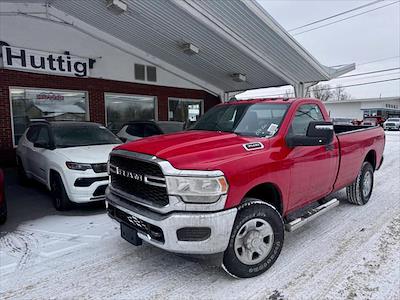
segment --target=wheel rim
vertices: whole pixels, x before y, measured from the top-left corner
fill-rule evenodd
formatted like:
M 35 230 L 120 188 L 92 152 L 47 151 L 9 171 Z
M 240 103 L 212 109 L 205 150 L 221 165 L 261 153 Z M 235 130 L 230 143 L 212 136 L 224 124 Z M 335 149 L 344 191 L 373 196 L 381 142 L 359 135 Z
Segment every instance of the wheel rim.
M 274 240 L 274 235 L 273 230 L 271 226 L 266 220 L 258 218 L 250 220 L 243 224 L 236 235 L 234 243 L 234 247 L 235 253 L 239 261 L 247 265 L 253 265 L 258 263 L 264 260 L 268 255 L 271 251 Z
M 368 197 L 372 189 L 372 173 L 368 171 L 368 172 L 365 173 L 363 180 L 363 195 L 364 197 Z

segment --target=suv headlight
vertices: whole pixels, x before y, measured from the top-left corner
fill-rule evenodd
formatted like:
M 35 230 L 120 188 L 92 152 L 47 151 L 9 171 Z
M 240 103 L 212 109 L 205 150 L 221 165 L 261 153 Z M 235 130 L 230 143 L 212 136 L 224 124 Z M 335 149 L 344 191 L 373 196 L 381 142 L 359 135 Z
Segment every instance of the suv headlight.
M 83 163 L 70 162 L 66 162 L 66 165 L 69 169 L 83 171 L 90 169 L 92 169 L 92 168 L 91 164 Z
M 173 195 L 180 196 L 185 202 L 194 203 L 212 203 L 218 201 L 221 195 L 226 194 L 228 190 L 228 184 L 224 176 L 207 178 L 209 177 L 182 177 L 166 176 L 166 180 L 168 192 L 169 195 Z

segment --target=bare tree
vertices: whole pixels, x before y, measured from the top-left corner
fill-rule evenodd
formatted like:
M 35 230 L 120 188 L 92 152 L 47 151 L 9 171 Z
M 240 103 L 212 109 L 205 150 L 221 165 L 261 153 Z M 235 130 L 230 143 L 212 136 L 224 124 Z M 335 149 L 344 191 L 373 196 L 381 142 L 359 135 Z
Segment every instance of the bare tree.
M 351 98 L 350 93 L 349 95 L 341 85 L 337 85 L 333 92 L 333 99 L 337 101 L 341 101 L 348 100 Z
M 331 99 L 333 95 L 333 93 L 329 84 L 317 84 L 319 85 L 312 86 L 309 90 L 309 95 L 314 98 L 320 99 L 322 101 L 327 101 Z
M 294 91 L 290 89 L 286 89 L 284 95 L 285 98 L 293 98 L 294 96 Z

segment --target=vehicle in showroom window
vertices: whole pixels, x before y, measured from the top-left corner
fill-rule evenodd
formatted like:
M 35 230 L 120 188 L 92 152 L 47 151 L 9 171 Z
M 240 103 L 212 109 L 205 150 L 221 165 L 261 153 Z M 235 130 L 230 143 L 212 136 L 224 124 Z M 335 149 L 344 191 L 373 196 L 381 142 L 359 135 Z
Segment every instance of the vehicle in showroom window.
M 400 118 L 388 118 L 383 124 L 384 130 L 400 130 Z
M 171 133 L 175 133 L 184 130 L 184 122 L 170 121 L 133 121 L 125 124 L 122 127 L 118 132 L 117 135 L 122 141 L 127 142 L 136 140 L 151 136 Z
M 52 122 L 40 121 L 31 123 L 19 141 L 16 152 L 19 181 L 24 184 L 33 179 L 45 185 L 52 193 L 55 209 L 60 210 L 67 210 L 73 203 L 83 203 L 104 200 L 105 190 L 109 181 L 107 173 L 107 161 L 110 151 L 122 142 L 105 127 L 96 123 L 84 122 L 62 121 Z
M 369 201 L 373 188 L 374 172 L 382 165 L 385 137 L 382 127 L 343 125 L 333 125 L 322 102 L 314 99 L 262 99 L 230 102 L 213 107 L 189 130 L 181 133 L 153 137 L 118 146 L 110 153 L 109 168 L 111 181 L 106 193 L 106 205 L 109 216 L 121 223 L 121 236 L 134 245 L 140 245 L 143 241 L 172 252 L 191 254 L 208 254 L 223 253 L 223 268 L 230 274 L 237 277 L 252 277 L 262 273 L 272 266 L 280 254 L 284 240 L 284 229 L 292 231 L 339 204 L 337 199 L 328 198 L 331 193 L 346 187 L 349 202 L 356 205 L 364 205 Z

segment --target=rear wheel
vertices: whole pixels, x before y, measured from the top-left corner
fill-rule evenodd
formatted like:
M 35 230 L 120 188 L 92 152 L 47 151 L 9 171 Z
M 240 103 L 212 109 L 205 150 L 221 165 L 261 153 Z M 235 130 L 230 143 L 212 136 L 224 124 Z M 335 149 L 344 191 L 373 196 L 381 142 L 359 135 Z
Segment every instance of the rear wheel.
M 59 174 L 55 174 L 52 176 L 51 183 L 51 190 L 53 198 L 53 203 L 56 210 L 60 211 L 64 211 L 70 209 L 72 203 L 70 201 L 61 178 Z
M 372 166 L 369 162 L 364 162 L 360 171 L 355 181 L 351 185 L 346 188 L 347 196 L 348 201 L 353 204 L 360 205 L 365 205 L 369 200 L 371 196 L 373 190 L 374 174 L 374 170 Z
M 278 257 L 283 246 L 284 234 L 284 229 L 282 219 L 280 215 L 275 208 L 268 204 L 257 199 L 249 198 L 239 207 L 238 212 L 232 231 L 228 247 L 224 254 L 222 267 L 232 276 L 242 278 L 247 278 L 256 276 L 268 270 L 274 263 Z

